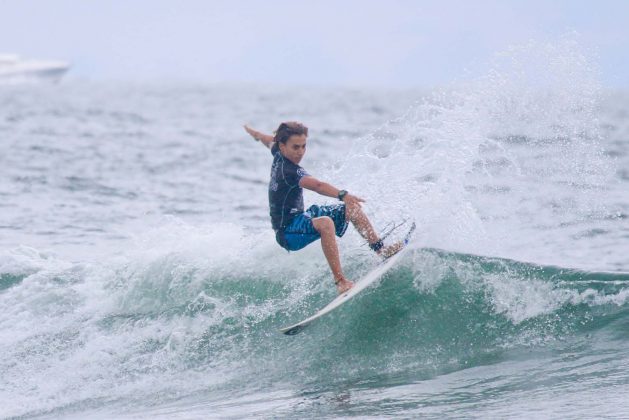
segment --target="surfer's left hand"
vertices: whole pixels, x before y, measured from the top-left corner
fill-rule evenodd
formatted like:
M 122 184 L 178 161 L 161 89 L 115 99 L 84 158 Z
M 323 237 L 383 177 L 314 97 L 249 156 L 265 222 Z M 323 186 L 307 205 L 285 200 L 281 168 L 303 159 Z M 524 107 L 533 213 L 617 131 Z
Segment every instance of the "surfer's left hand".
M 361 208 L 361 204 L 359 203 L 365 202 L 365 200 L 361 198 L 348 193 L 343 198 L 343 202 L 350 208 L 356 207 Z

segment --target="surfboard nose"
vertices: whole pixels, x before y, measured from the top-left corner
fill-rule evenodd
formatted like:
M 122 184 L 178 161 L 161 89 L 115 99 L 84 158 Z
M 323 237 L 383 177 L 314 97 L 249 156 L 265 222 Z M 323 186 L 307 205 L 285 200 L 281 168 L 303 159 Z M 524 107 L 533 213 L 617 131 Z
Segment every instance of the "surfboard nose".
M 299 333 L 304 329 L 305 329 L 305 325 L 298 325 L 294 327 L 284 331 L 282 332 L 286 335 L 295 335 Z

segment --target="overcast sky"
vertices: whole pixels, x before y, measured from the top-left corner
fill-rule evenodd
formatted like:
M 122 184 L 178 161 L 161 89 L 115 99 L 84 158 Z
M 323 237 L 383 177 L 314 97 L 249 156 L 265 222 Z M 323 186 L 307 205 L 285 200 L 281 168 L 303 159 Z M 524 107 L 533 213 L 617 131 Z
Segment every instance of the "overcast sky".
M 65 59 L 72 63 L 71 78 L 129 80 L 152 80 L 175 79 L 195 81 L 368 86 L 422 87 L 446 84 L 460 76 L 467 67 L 487 62 L 495 52 L 530 39 L 551 40 L 575 30 L 584 47 L 595 52 L 597 64 L 601 67 L 603 85 L 629 88 L 629 1 L 533 0 L 490 1 L 330 0 L 114 0 L 100 1 L 60 0 L 0 0 L 0 53 L 17 53 L 24 57 Z

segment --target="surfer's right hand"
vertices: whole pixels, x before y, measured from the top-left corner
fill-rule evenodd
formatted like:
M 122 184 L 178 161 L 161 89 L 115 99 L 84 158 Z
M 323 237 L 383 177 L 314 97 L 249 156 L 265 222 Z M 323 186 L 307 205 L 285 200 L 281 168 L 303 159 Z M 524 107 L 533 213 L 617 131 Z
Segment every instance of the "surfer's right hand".
M 260 133 L 250 127 L 246 124 L 243 125 L 243 126 L 246 132 L 254 138 L 254 140 L 259 141 L 260 139 L 258 138 Z

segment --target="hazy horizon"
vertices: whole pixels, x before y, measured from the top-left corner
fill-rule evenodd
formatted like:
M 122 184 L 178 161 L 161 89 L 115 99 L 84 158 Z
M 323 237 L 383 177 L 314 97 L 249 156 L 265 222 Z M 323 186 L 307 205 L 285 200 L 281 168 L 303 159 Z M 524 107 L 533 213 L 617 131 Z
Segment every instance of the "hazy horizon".
M 394 1 L 387 3 L 372 1 L 320 2 L 308 4 L 279 0 L 261 3 L 249 0 L 233 2 L 192 0 L 182 4 L 171 1 L 140 1 L 125 3 L 119 0 L 93 5 L 63 0 L 48 4 L 27 0 L 0 2 L 0 53 L 15 53 L 26 58 L 61 59 L 69 61 L 72 67 L 68 77 L 72 79 L 142 81 L 174 80 L 195 82 L 343 86 L 364 86 L 402 88 L 423 88 L 443 85 L 484 67 L 496 53 L 533 39 L 539 42 L 552 42 L 568 33 L 575 37 L 600 70 L 602 84 L 606 87 L 629 88 L 629 52 L 626 48 L 629 2 L 608 1 L 595 5 L 585 1 L 480 2 L 470 3 L 460 1 L 432 2 Z

